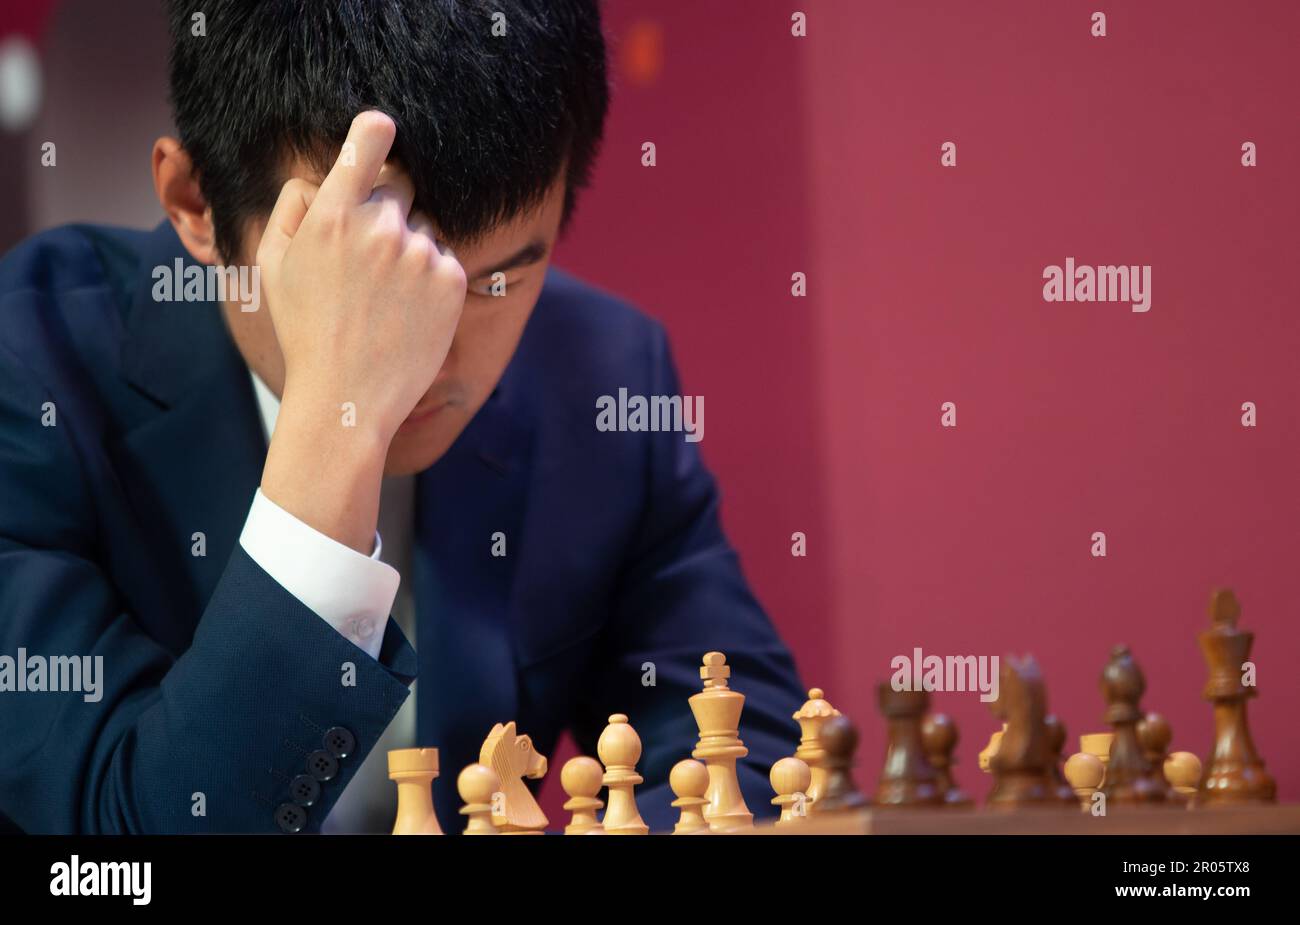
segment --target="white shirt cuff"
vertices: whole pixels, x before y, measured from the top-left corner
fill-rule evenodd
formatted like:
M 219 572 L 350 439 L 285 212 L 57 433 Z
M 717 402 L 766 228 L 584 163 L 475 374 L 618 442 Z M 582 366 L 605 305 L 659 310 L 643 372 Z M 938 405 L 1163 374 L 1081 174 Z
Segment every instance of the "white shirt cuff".
M 252 559 L 289 593 L 372 657 L 377 659 L 400 580 L 397 570 L 378 559 L 382 545 L 377 532 L 374 553 L 368 557 L 312 528 L 268 499 L 258 488 L 240 538 L 240 545 Z

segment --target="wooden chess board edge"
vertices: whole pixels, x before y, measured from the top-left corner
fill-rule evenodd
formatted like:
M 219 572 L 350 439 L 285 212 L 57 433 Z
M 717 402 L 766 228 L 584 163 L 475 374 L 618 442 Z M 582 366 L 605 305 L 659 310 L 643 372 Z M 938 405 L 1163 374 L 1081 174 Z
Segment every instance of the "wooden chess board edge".
M 1289 835 L 1300 834 L 1300 804 L 1248 805 L 1197 810 L 1181 808 L 1121 807 L 1104 816 L 1054 809 L 1023 809 L 1011 812 L 939 809 L 878 809 L 819 817 L 813 815 L 798 823 L 780 826 L 766 824 L 756 827 L 755 834 L 770 835 Z

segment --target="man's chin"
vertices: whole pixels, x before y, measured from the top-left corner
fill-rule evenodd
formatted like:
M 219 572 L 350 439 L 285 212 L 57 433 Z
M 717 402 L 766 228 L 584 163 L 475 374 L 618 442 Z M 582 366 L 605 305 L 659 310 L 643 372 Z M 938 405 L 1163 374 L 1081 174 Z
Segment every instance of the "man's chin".
M 390 444 L 385 463 L 384 476 L 401 476 L 417 474 L 432 466 L 444 455 L 463 429 L 463 423 L 446 420 L 440 420 L 406 430 L 399 430 Z

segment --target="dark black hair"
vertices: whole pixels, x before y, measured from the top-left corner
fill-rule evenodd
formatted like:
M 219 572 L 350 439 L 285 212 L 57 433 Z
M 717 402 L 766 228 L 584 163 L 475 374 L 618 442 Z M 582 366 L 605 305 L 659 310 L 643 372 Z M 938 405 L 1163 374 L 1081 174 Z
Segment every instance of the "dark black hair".
M 449 242 L 469 242 L 537 206 L 563 170 L 566 182 L 565 222 L 571 214 L 577 191 L 587 183 L 602 134 L 608 103 L 605 49 L 597 0 L 165 0 L 171 32 L 170 89 L 176 127 L 212 209 L 218 249 L 227 260 L 237 254 L 245 221 L 273 208 L 291 156 L 300 156 L 323 174 L 327 172 L 357 112 L 374 107 L 394 117 L 398 130 L 392 155 L 413 177 L 416 207 L 430 215 Z M 196 13 L 204 14 L 202 31 L 196 25 Z

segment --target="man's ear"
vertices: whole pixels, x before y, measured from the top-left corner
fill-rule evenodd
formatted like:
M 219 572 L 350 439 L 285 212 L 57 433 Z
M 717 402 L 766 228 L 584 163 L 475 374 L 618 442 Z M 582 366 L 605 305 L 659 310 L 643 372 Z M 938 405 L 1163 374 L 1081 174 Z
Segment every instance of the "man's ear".
M 205 264 L 218 265 L 222 260 L 215 244 L 215 234 L 210 209 L 201 192 L 191 159 L 177 139 L 170 137 L 156 139 L 152 152 L 152 173 L 157 197 L 177 233 L 182 244 L 195 260 Z

